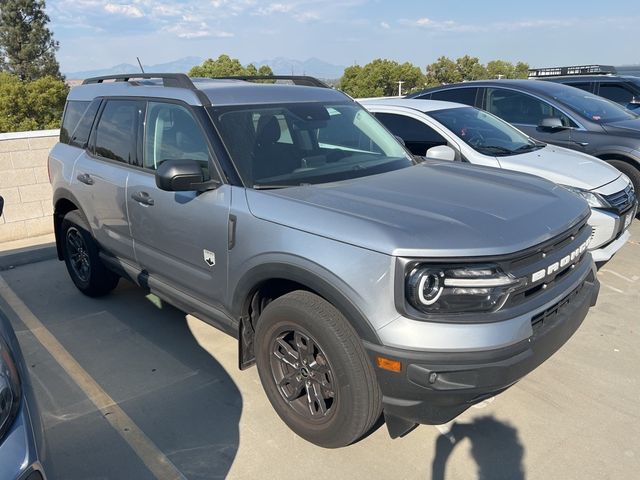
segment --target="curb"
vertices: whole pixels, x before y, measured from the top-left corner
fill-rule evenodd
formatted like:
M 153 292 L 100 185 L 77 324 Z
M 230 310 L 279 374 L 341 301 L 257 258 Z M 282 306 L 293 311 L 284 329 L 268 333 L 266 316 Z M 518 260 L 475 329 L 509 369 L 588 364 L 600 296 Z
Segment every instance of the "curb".
M 4 271 L 12 269 L 19 266 L 40 262 L 57 258 L 57 252 L 55 243 L 48 243 L 46 244 L 18 249 L 4 252 L 0 252 L 0 271 Z

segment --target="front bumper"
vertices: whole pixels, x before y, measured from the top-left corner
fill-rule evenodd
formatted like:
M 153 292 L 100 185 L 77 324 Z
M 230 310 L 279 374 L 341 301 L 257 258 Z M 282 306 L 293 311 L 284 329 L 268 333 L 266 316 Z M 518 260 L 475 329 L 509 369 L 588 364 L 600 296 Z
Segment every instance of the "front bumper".
M 630 236 L 628 230 L 629 224 L 625 226 L 625 222 L 629 218 L 634 219 L 636 210 L 634 206 L 626 212 L 621 215 L 607 211 L 598 209 L 592 209 L 592 213 L 589 219 L 589 224 L 592 228 L 592 235 L 590 240 L 589 249 L 595 262 L 605 262 L 611 259 L 616 252 L 626 243 Z
M 437 352 L 413 351 L 370 344 L 364 344 L 374 366 L 378 356 L 399 360 L 402 364 L 402 371 L 397 373 L 376 368 L 378 381 L 382 391 L 385 419 L 392 438 L 409 432 L 417 424 L 443 424 L 454 418 L 474 404 L 503 391 L 540 365 L 562 346 L 580 326 L 590 307 L 595 304 L 599 290 L 599 284 L 593 268 L 572 290 L 559 300 L 531 316 L 532 335 L 527 339 L 503 348 L 480 351 Z

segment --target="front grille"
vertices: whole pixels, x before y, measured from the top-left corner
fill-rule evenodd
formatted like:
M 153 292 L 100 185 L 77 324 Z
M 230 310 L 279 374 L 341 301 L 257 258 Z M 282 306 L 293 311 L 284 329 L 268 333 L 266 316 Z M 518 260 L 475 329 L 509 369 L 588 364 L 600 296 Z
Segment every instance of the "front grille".
M 556 318 L 561 309 L 573 301 L 577 295 L 581 292 L 588 280 L 585 280 L 571 292 L 559 301 L 548 308 L 532 317 L 531 323 L 534 333 L 544 326 L 553 322 Z
M 632 185 L 628 185 L 625 189 L 613 194 L 609 195 L 603 195 L 604 199 L 618 212 L 620 213 L 625 211 L 633 205 L 636 199 L 636 196 L 634 191 Z
M 551 291 L 560 280 L 567 275 L 583 262 L 586 257 L 586 249 L 576 259 L 549 274 L 545 275 L 543 279 L 536 281 L 532 281 L 532 273 L 546 268 L 575 251 L 584 242 L 590 240 L 591 230 L 585 220 L 571 230 L 553 240 L 541 245 L 534 251 L 501 266 L 505 271 L 509 272 L 516 278 L 527 278 L 526 283 L 511 293 L 505 303 L 504 307 L 509 308 L 526 302 L 546 292 Z

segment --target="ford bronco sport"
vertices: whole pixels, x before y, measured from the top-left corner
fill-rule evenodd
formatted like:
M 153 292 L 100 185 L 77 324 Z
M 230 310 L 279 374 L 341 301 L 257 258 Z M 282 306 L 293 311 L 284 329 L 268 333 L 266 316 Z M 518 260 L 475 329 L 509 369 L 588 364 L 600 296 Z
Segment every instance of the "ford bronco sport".
M 191 79 L 181 74 L 136 74 L 89 79 L 69 93 L 59 142 L 50 152 L 49 167 L 54 193 L 54 215 L 58 254 L 79 290 L 90 297 L 108 294 L 123 276 L 238 339 L 240 368 L 256 364 L 265 393 L 282 420 L 301 437 L 324 447 L 346 446 L 363 436 L 383 414 L 391 437 L 403 435 L 419 423 L 443 424 L 473 405 L 508 388 L 558 350 L 578 328 L 597 296 L 599 285 L 587 246 L 591 232 L 587 202 L 566 189 L 534 176 L 448 162 L 416 162 L 392 134 L 348 96 L 307 79 L 292 79 L 295 85 L 254 83 L 238 79 Z

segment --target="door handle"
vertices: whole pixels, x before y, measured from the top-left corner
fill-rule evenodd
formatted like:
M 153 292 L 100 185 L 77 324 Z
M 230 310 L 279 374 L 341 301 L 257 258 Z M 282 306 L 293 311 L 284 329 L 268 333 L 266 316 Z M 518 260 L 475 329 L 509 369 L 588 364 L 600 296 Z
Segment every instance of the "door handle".
M 573 143 L 574 143 L 581 146 L 585 147 L 589 145 L 589 142 L 585 142 L 573 141 Z
M 131 196 L 132 199 L 141 204 L 149 206 L 153 206 L 154 202 L 153 198 L 151 198 L 147 192 L 141 191 L 139 192 L 133 193 Z
M 86 173 L 82 173 L 77 175 L 77 179 L 78 181 L 87 185 L 93 185 L 95 182 L 90 175 Z

